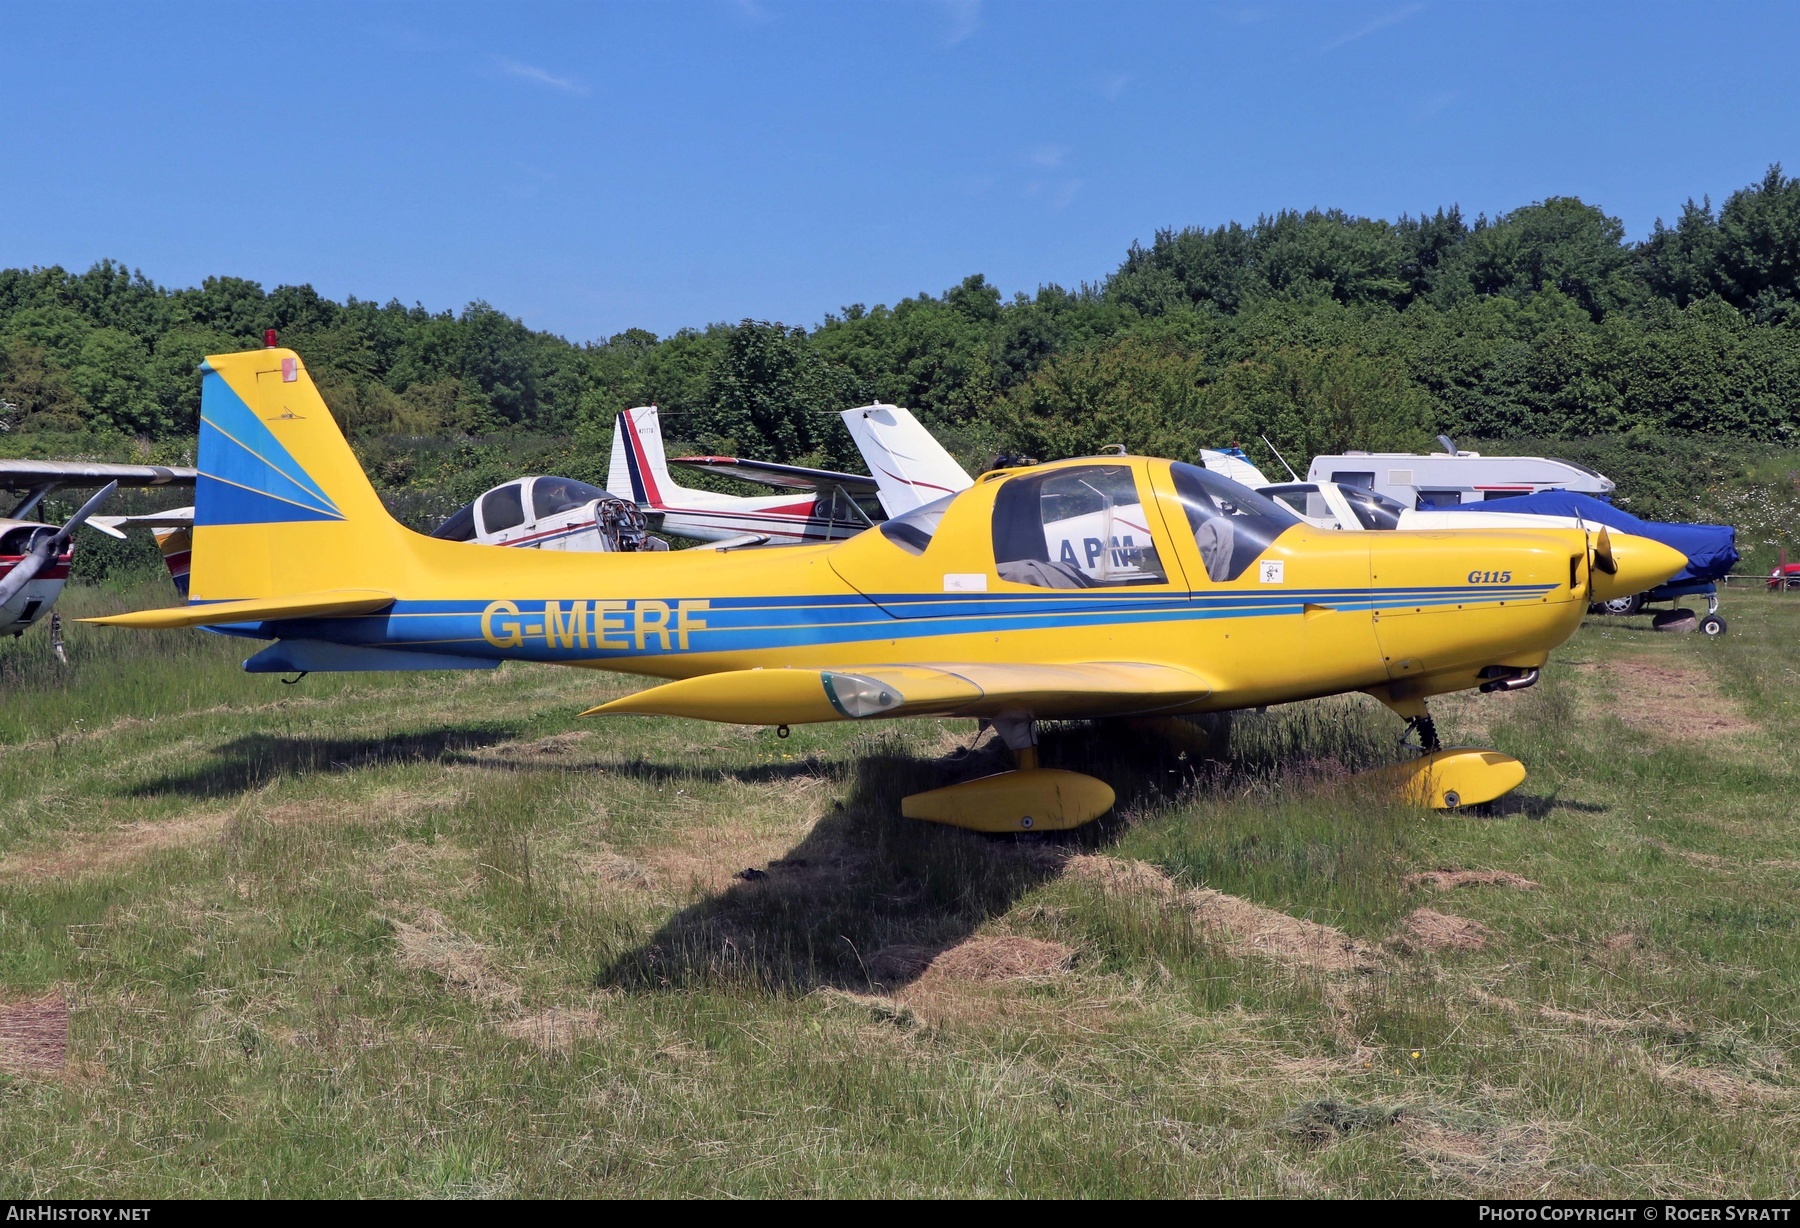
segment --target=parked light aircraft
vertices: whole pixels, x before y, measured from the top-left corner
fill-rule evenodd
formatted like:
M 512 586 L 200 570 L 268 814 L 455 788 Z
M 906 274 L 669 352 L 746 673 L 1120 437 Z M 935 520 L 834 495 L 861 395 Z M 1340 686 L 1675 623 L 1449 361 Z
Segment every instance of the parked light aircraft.
M 1638 537 L 1566 530 L 1429 534 L 1316 532 L 1270 500 L 1196 466 L 1146 457 L 1104 456 L 987 473 L 975 484 L 842 542 L 779 551 L 582 554 L 492 549 L 409 532 L 388 516 L 295 354 L 275 349 L 209 357 L 204 372 L 190 604 L 92 620 L 138 628 L 202 627 L 273 642 L 245 662 L 251 672 L 489 667 L 510 658 L 645 674 L 661 683 L 593 709 L 592 714 L 656 714 L 765 725 L 920 716 L 986 718 L 1016 755 L 1017 769 L 905 798 L 903 814 L 990 831 L 1067 828 L 1096 818 L 1112 805 L 1113 790 L 1093 777 L 1037 765 L 1038 719 L 1181 715 L 1267 705 L 1353 691 L 1371 693 L 1419 729 L 1428 752 L 1388 773 L 1396 785 L 1439 807 L 1490 801 L 1524 779 L 1524 765 L 1500 751 L 1437 746 L 1426 701 L 1451 690 L 1526 686 L 1596 598 L 1646 589 L 1682 566 L 1679 553 Z
M 441 540 L 472 542 L 486 545 L 568 552 L 624 552 L 668 550 L 667 543 L 648 534 L 648 520 L 635 502 L 619 498 L 576 479 L 542 475 L 522 478 L 496 486 L 453 514 L 430 535 Z
M 858 501 L 873 497 L 890 517 L 969 485 L 971 479 L 906 409 L 876 404 L 841 413 L 873 473 L 866 476 L 724 456 L 665 457 L 656 407 L 640 407 L 617 416 L 608 491 L 563 476 L 530 476 L 496 486 L 450 516 L 431 536 L 486 545 L 582 552 L 609 552 L 667 549 L 667 543 L 645 531 L 650 527 L 728 548 L 843 539 L 869 526 L 871 518 Z M 806 492 L 811 496 L 744 497 L 680 487 L 669 474 L 669 463 Z M 106 518 L 105 529 L 128 518 Z
M 635 499 L 663 531 L 704 541 L 745 545 L 784 545 L 844 539 L 870 526 L 872 518 L 861 505 L 873 496 L 887 517 L 898 516 L 927 502 L 967 488 L 973 480 L 907 409 L 875 403 L 839 413 L 870 470 L 868 476 L 727 456 L 685 456 L 666 461 L 656 407 L 639 407 L 617 416 L 607 489 L 620 497 Z M 811 494 L 747 497 L 680 487 L 668 473 L 669 464 Z
M 617 414 L 606 490 L 616 497 L 635 501 L 658 531 L 706 542 L 736 546 L 805 544 L 849 539 L 873 523 L 856 499 L 875 496 L 878 485 L 872 477 L 724 457 L 684 458 L 685 463 L 788 489 L 795 493 L 749 498 L 681 486 L 669 475 L 657 407 L 646 405 Z
M 50 613 L 66 582 L 73 557 L 73 534 L 120 485 L 151 487 L 194 483 L 195 469 L 148 465 L 6 459 L 0 461 L 0 489 L 22 492 L 18 501 L 0 520 L 0 634 L 18 635 Z M 102 488 L 61 526 L 25 519 L 51 494 L 62 488 Z

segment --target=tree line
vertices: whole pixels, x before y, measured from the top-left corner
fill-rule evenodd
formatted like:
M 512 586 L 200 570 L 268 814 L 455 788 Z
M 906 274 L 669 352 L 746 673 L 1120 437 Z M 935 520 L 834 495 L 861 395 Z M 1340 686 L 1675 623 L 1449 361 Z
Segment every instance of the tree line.
M 124 439 L 160 452 L 192 445 L 199 403 L 194 367 L 203 354 L 257 346 L 266 327 L 304 354 L 327 401 L 361 447 L 385 455 L 402 483 L 421 455 L 453 468 L 466 453 L 441 442 L 552 436 L 600 448 L 619 408 L 656 402 L 675 440 L 779 460 L 845 465 L 855 458 L 833 411 L 875 399 L 909 406 L 967 456 L 1002 451 L 1052 458 L 1121 443 L 1131 450 L 1190 458 L 1200 446 L 1265 436 L 1299 456 L 1347 447 L 1417 449 L 1439 431 L 1477 438 L 1695 436 L 1784 446 L 1800 431 L 1800 183 L 1776 166 L 1722 203 L 1687 201 L 1675 221 L 1632 244 L 1619 220 L 1574 197 L 1552 198 L 1471 222 L 1455 207 L 1390 222 L 1331 210 L 1285 211 L 1248 224 L 1160 231 L 1099 281 L 1005 297 L 981 275 L 886 306 L 848 305 L 809 328 L 749 319 L 658 335 L 637 329 L 582 344 L 530 328 L 481 301 L 454 313 L 353 299 L 338 303 L 303 285 L 274 288 L 223 275 L 171 291 L 110 260 L 77 274 L 56 267 L 0 270 L 0 448 L 105 447 Z

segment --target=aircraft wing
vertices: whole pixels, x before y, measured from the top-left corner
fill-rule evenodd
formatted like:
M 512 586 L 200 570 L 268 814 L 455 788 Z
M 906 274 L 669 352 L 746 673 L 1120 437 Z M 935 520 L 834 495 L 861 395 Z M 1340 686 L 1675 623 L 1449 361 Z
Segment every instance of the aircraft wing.
M 141 611 L 79 620 L 85 622 L 142 629 L 164 629 L 310 618 L 342 617 L 373 613 L 393 604 L 394 594 L 375 590 L 342 589 L 306 594 L 206 603 Z
M 798 489 L 816 489 L 824 487 L 838 486 L 854 497 L 875 496 L 878 488 L 875 477 L 724 456 L 671 457 L 669 463 L 771 486 Z
M 1192 671 L 1172 666 L 1129 662 L 1095 662 L 1068 664 L 951 664 L 820 669 L 785 668 L 732 671 L 669 682 L 591 709 L 582 715 L 653 714 L 752 724 L 790 724 L 902 716 L 995 716 L 1023 710 L 1045 719 L 1155 713 L 1180 708 L 1212 693 L 1208 681 Z
M 115 481 L 124 486 L 194 485 L 198 471 L 191 467 L 18 459 L 0 459 L 0 489 L 28 489 L 42 485 L 62 487 L 100 486 Z

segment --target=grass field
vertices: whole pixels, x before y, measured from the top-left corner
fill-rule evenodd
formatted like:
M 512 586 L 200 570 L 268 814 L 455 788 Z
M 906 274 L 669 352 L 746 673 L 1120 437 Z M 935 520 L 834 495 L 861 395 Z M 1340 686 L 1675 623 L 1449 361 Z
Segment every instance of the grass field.
M 1362 793 L 1347 773 L 1393 757 L 1400 722 L 1369 701 L 1337 700 L 1240 717 L 1224 764 L 1196 760 L 1122 730 L 1070 726 L 1048 732 L 1047 761 L 1099 773 L 1121 787 L 1117 816 L 1066 842 L 995 841 L 900 819 L 898 796 L 999 762 L 970 721 L 764 731 L 659 719 L 577 720 L 573 714 L 629 684 L 579 671 L 509 665 L 492 674 L 310 677 L 292 688 L 236 671 L 246 646 L 212 636 L 70 629 L 71 669 L 54 666 L 41 628 L 0 651 L 0 1196 L 623 1195 L 1791 1195 L 1800 1187 L 1800 781 L 1790 748 L 1800 728 L 1800 599 L 1732 594 L 1725 639 L 1652 634 L 1647 619 L 1591 621 L 1530 692 L 1439 703 L 1447 740 L 1489 740 L 1530 765 L 1526 786 L 1488 815 L 1421 813 Z M 164 601 L 149 590 L 71 589 L 65 614 Z

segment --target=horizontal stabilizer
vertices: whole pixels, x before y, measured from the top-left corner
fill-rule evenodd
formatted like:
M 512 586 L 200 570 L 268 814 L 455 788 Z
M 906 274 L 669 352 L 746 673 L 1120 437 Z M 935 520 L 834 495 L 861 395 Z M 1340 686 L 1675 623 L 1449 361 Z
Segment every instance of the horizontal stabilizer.
M 395 599 L 392 594 L 376 590 L 342 589 L 321 592 L 164 608 L 79 620 L 85 622 L 142 629 L 165 629 L 311 618 L 341 617 L 373 613 L 391 605 Z
M 132 527 L 182 529 L 191 529 L 193 525 L 193 507 L 185 507 L 161 512 L 133 515 L 93 516 L 87 522 L 87 526 L 120 540 L 127 540 L 125 529 Z
M 599 706 L 582 715 L 655 714 L 749 724 L 791 724 L 901 716 L 993 716 L 1022 710 L 1047 718 L 1156 713 L 1176 709 L 1206 698 L 1211 688 L 1199 675 L 1176 667 L 1124 662 L 1055 665 L 948 664 L 929 666 L 876 666 L 839 670 L 771 669 L 734 671 L 673 681 Z

